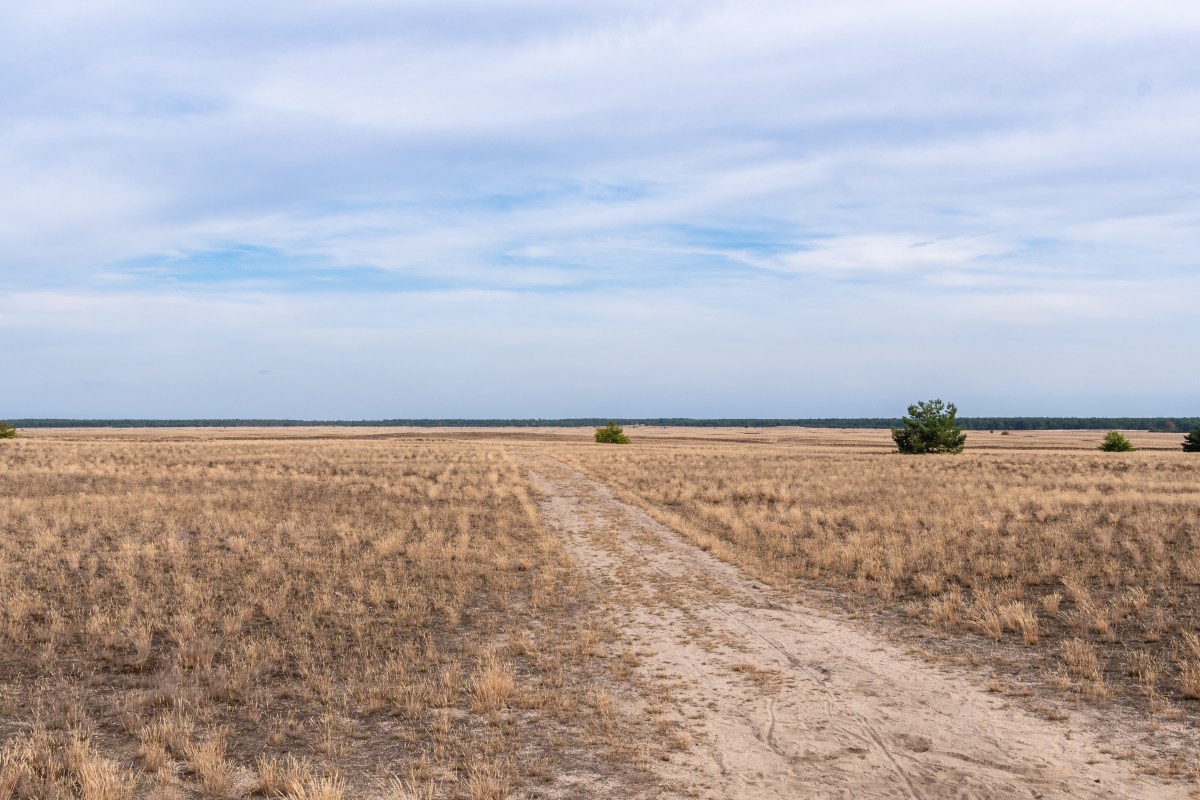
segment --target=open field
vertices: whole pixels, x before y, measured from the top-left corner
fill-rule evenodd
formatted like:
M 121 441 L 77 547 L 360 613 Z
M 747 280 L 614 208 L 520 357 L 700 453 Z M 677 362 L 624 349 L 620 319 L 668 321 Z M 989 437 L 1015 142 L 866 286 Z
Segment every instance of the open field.
M 598 775 L 627 795 L 650 783 L 638 762 L 648 758 L 613 706 L 608 667 L 591 653 L 609 633 L 587 614 L 588 592 L 555 540 L 546 533 L 513 460 L 488 443 L 343 440 L 225 441 L 212 437 L 174 441 L 157 433 L 111 437 L 43 435 L 4 443 L 0 461 L 0 798 L 242 797 L 253 794 L 310 798 L 558 796 Z
M 1178 450 L 1179 435 L 1130 433 L 1141 452 L 1118 454 L 1094 452 L 1097 432 L 971 434 L 962 456 L 890 456 L 887 432 L 791 432 L 752 444 L 666 442 L 656 447 L 571 449 L 565 456 L 695 542 L 774 586 L 831 588 L 856 607 L 897 611 L 947 632 L 1022 644 L 1044 683 L 1101 699 L 1134 696 L 1169 714 L 1195 716 L 1200 685 L 1200 459 Z
M 1194 740 L 1175 723 L 1161 724 L 1152 732 L 1089 704 L 1031 703 L 985 689 L 975 672 L 934 668 L 929 658 L 913 654 L 903 636 L 894 641 L 869 627 L 849 622 L 844 612 L 812 603 L 812 593 L 775 590 L 688 542 L 641 509 L 619 500 L 611 490 L 543 450 L 525 455 L 546 516 L 608 598 L 624 635 L 635 641 L 648 669 L 674 680 L 670 703 L 688 718 L 695 744 L 660 768 L 671 784 L 690 787 L 693 796 L 747 800 L 788 800 L 799 797 L 873 798 L 1180 797 L 1189 795 L 1191 761 L 1168 756 L 1165 771 L 1142 756 L 1163 749 L 1194 753 Z
M 12 797 L 296 797 L 461 798 L 616 796 L 710 797 L 869 796 L 1094 796 L 1173 795 L 1194 778 L 1200 711 L 1200 458 L 1178 452 L 1179 435 L 1129 433 L 1139 453 L 1094 453 L 1102 432 L 971 433 L 962 456 L 893 456 L 886 431 L 629 428 L 633 445 L 599 447 L 582 429 L 193 429 L 33 431 L 0 449 L 0 800 Z

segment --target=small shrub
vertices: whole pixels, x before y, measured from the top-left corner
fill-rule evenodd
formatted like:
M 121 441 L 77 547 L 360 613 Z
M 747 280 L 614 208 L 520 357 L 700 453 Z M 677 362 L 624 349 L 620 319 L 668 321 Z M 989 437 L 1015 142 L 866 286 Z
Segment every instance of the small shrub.
M 623 428 L 611 420 L 604 426 L 600 427 L 595 430 L 595 442 L 600 443 L 627 444 L 631 440 L 623 433 Z
M 0 439 L 7 439 L 16 438 L 18 434 L 16 428 L 4 421 L 0 421 Z
M 908 407 L 908 415 L 902 419 L 904 427 L 892 429 L 892 435 L 899 452 L 909 454 L 936 453 L 961 453 L 965 445 L 966 434 L 956 424 L 957 409 L 954 403 L 945 403 L 939 399 L 928 401 L 922 401 Z
M 1113 430 L 1107 433 L 1099 449 L 1106 452 L 1127 452 L 1135 450 L 1131 442 L 1122 434 L 1119 431 Z
M 1200 452 L 1200 427 L 1197 427 L 1185 436 L 1182 445 L 1184 452 Z

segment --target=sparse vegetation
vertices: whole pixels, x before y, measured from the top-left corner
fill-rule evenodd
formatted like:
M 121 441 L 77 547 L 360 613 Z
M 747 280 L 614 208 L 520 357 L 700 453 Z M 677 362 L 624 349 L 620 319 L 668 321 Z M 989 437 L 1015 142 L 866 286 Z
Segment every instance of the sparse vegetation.
M 1182 449 L 1186 452 L 1200 452 L 1200 427 L 1189 432 L 1184 438 L 1182 445 Z
M 487 441 L 172 440 L 172 434 L 128 433 L 23 438 L 0 457 L 0 798 L 245 797 L 252 793 L 289 798 L 375 797 L 397 775 L 421 798 L 496 797 L 523 785 L 535 794 L 575 770 L 601 772 L 636 788 L 649 780 L 615 743 L 631 740 L 628 717 L 609 714 L 607 738 L 597 745 L 589 699 L 611 680 L 605 660 L 577 658 L 578 626 L 602 630 L 582 579 L 544 527 L 515 463 Z
M 1194 726 L 1200 689 L 1200 461 L 1178 451 L 1179 434 L 1130 433 L 1137 455 L 1098 454 L 1093 433 L 979 433 L 970 451 L 955 460 L 894 458 L 887 431 L 646 431 L 637 448 L 593 447 L 585 429 L 572 432 L 397 432 L 123 431 L 24 433 L 0 452 L 0 797 L 171 798 L 478 798 L 565 796 L 560 777 L 600 775 L 623 796 L 654 796 L 648 764 L 690 747 L 691 733 L 657 714 L 634 720 L 626 704 L 638 657 L 606 620 L 595 595 L 542 521 L 521 463 L 567 461 L 579 467 L 702 548 L 785 591 L 817 586 L 824 601 L 975 662 L 993 663 L 1022 682 L 1102 703 L 1118 702 Z
M 607 424 L 595 430 L 594 440 L 598 443 L 621 444 L 626 444 L 630 441 L 628 437 L 624 432 L 622 427 L 610 420 Z
M 953 462 L 886 458 L 885 437 L 805 431 L 776 443 L 648 441 L 636 451 L 567 450 L 567 458 L 703 548 L 783 589 L 813 585 L 835 590 L 847 606 L 914 618 L 975 649 L 993 641 L 1016 646 L 1031 660 L 1032 677 L 1065 667 L 1070 689 L 1096 699 L 1118 695 L 1147 709 L 1146 688 L 1124 669 L 1135 649 L 1141 664 L 1153 663 L 1154 703 L 1183 702 L 1200 686 L 1200 653 L 1193 654 L 1185 635 L 1200 631 L 1200 529 L 1194 524 L 1200 503 L 1200 463 L 1176 450 L 1128 459 L 1093 453 L 1086 433 L 1044 437 L 1056 450 L 1028 450 L 1028 438 L 994 439 L 997 450 L 974 450 Z M 1096 684 L 1087 655 L 1093 652 L 1104 683 Z
M 966 435 L 956 423 L 957 409 L 954 403 L 945 403 L 939 399 L 922 401 L 908 407 L 908 415 L 902 419 L 903 427 L 892 429 L 892 437 L 900 453 L 910 454 L 943 453 L 961 453 L 965 445 Z
M 1119 431 L 1113 430 L 1108 432 L 1098 449 L 1107 452 L 1129 452 L 1135 449 L 1131 442 Z

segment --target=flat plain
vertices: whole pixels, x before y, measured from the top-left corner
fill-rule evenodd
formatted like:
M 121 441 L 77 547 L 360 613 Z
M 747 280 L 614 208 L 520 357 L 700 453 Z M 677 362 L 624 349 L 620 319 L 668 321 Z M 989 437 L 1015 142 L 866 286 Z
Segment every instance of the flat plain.
M 971 432 L 962 456 L 896 456 L 885 430 L 629 428 L 630 446 L 595 445 L 587 429 L 261 429 L 34 430 L 0 448 L 0 797 L 434 797 L 1185 796 L 1195 785 L 1200 714 L 1200 458 L 1179 451 L 1180 435 L 1129 433 L 1137 453 L 1095 452 L 1103 432 Z

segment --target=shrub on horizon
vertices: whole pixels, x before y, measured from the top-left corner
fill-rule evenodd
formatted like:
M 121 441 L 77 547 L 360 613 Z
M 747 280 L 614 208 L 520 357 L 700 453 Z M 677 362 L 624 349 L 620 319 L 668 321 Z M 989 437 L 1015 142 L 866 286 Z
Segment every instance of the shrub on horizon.
M 0 421 L 0 439 L 6 439 L 17 438 L 18 434 L 17 429 L 5 421 Z
M 922 401 L 908 407 L 908 415 L 902 419 L 904 427 L 892 429 L 892 436 L 900 453 L 911 454 L 940 453 L 961 453 L 965 446 L 966 435 L 956 423 L 957 409 L 955 403 L 945 403 L 939 399 Z
M 627 444 L 630 440 L 624 433 L 622 427 L 617 425 L 614 421 L 610 420 L 605 426 L 600 427 L 595 430 L 595 442 L 600 443 Z
M 1182 447 L 1185 452 L 1200 452 L 1200 427 L 1197 427 L 1184 436 Z
M 1122 434 L 1119 431 L 1113 430 L 1108 432 L 1098 449 L 1107 452 L 1125 452 L 1134 451 L 1135 449 L 1131 442 Z

